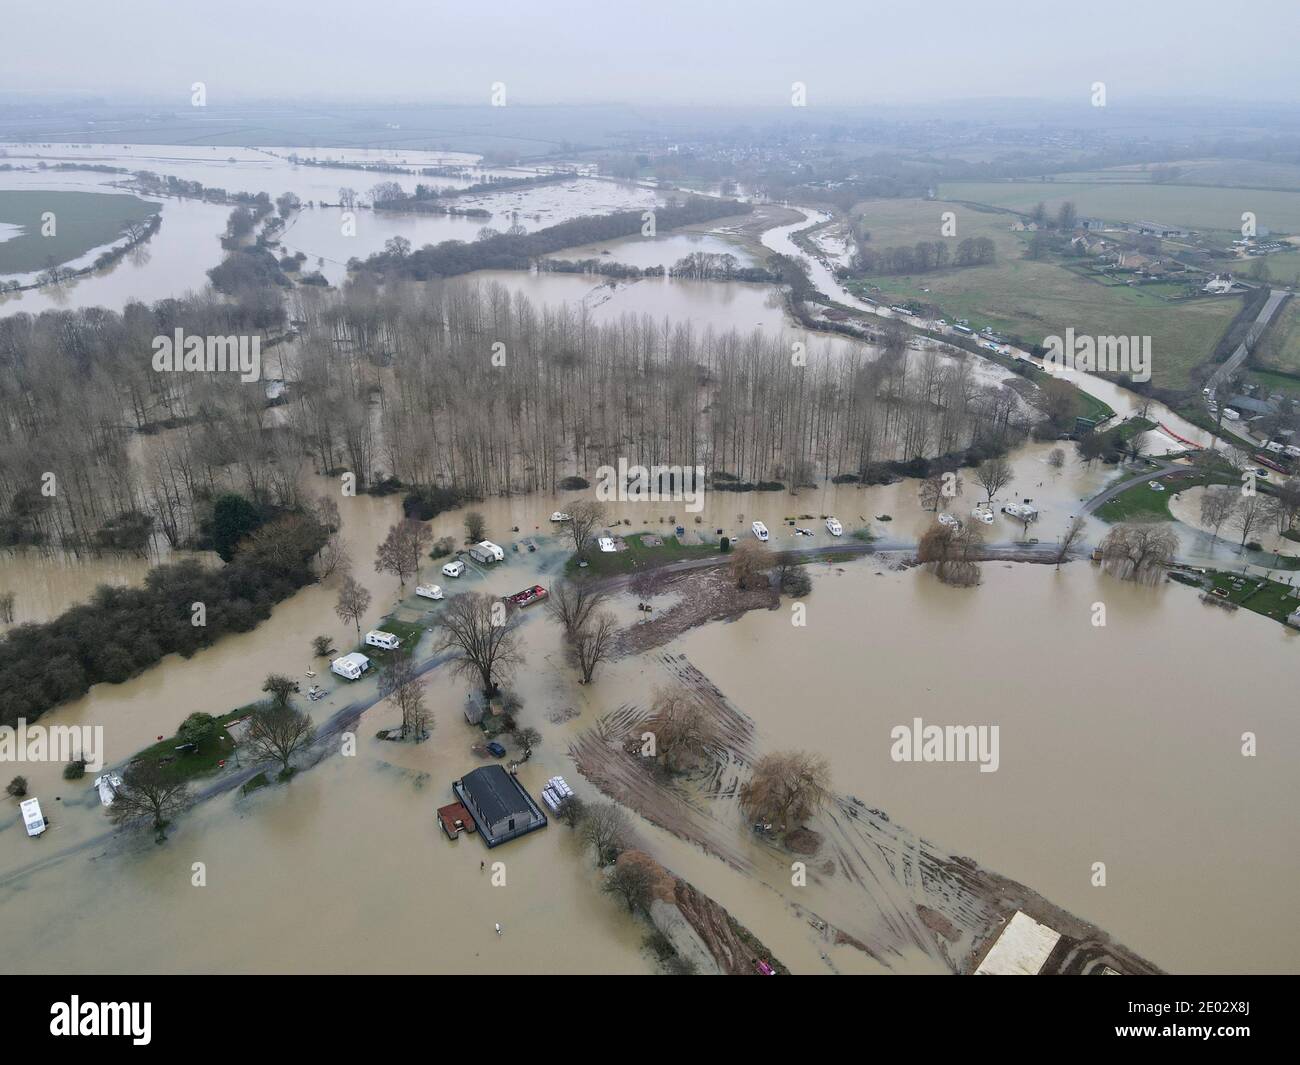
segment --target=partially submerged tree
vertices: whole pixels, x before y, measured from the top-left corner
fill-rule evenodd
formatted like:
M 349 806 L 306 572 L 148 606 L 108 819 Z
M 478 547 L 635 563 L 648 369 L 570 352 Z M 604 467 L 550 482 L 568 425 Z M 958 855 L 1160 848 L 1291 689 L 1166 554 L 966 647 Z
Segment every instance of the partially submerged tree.
M 267 676 L 261 690 L 269 694 L 273 703 L 278 706 L 284 707 L 290 704 L 292 695 L 296 692 L 299 686 L 297 681 L 287 676 L 279 674 L 272 674 Z
M 169 776 L 157 765 L 141 762 L 131 763 L 122 775 L 122 784 L 114 789 L 114 802 L 107 808 L 111 819 L 119 825 L 150 822 L 159 843 L 165 839 L 165 830 L 171 819 L 187 808 L 193 801 L 186 783 Z
M 755 763 L 750 779 L 742 785 L 739 795 L 741 809 L 752 821 L 773 825 L 782 830 L 797 828 L 825 802 L 830 794 L 829 764 L 824 757 L 801 751 L 783 751 L 766 754 Z
M 590 805 L 586 808 L 581 825 L 583 839 L 594 848 L 598 865 L 606 865 L 615 860 L 629 845 L 631 833 L 629 821 L 624 810 L 609 801 Z
M 1218 485 L 1205 488 L 1202 493 L 1200 504 L 1200 522 L 1212 530 L 1212 543 L 1217 541 L 1222 527 L 1236 508 L 1239 496 L 1238 491 L 1230 486 Z
M 712 721 L 700 703 L 677 684 L 660 689 L 657 693 L 644 729 L 653 736 L 655 760 L 670 772 L 676 772 L 697 758 L 708 756 L 718 741 L 716 730 Z
M 605 878 L 602 890 L 619 898 L 626 903 L 629 913 L 648 912 L 652 899 L 652 890 L 656 879 L 650 867 L 644 861 L 626 860 L 637 856 L 634 854 L 624 854 Z
M 429 525 L 417 519 L 405 518 L 391 527 L 387 536 L 377 549 L 375 564 L 375 572 L 387 572 L 398 576 L 400 585 L 404 588 L 405 580 L 417 573 L 423 556 L 433 539 L 432 531 Z
M 324 657 L 331 653 L 333 649 L 333 640 L 331 636 L 327 635 L 319 635 L 312 638 L 312 648 L 313 654 L 317 657 Z
M 467 542 L 478 543 L 485 539 L 486 533 L 486 521 L 482 513 L 477 511 L 470 511 L 465 515 L 464 522 Z
M 735 547 L 730 564 L 730 573 L 738 589 L 745 590 L 766 586 L 768 579 L 768 573 L 772 565 L 772 555 L 763 543 L 757 540 L 743 540 Z
M 1065 561 L 1074 545 L 1081 536 L 1086 524 L 1084 517 L 1076 514 L 1072 519 L 1062 536 L 1058 546 L 1055 560 L 1057 568 Z
M 379 689 L 382 698 L 391 699 L 401 714 L 401 738 L 413 737 L 419 743 L 428 737 L 430 730 L 431 716 L 424 704 L 424 687 L 418 671 L 409 655 L 399 655 L 388 663 L 380 678 Z
M 576 554 L 582 555 L 594 532 L 605 524 L 606 518 L 605 508 L 599 500 L 582 499 L 570 505 L 568 512 L 570 517 L 570 530 Z
M 570 635 L 568 642 L 569 653 L 572 661 L 581 674 L 583 683 L 590 683 L 599 664 L 609 658 L 613 650 L 613 645 L 618 629 L 618 623 L 614 614 L 604 611 L 590 618 Z
M 986 492 L 988 501 L 991 502 L 996 494 L 1011 483 L 1013 479 L 1012 469 L 1005 457 L 997 456 L 985 460 L 977 467 L 975 475 L 977 481 Z
M 254 760 L 277 760 L 281 766 L 281 778 L 287 778 L 292 772 L 290 763 L 293 755 L 309 746 L 315 738 L 315 729 L 310 716 L 288 704 L 273 703 L 257 708 L 251 713 L 249 728 L 243 741 Z
M 593 581 L 582 579 L 561 579 L 553 583 L 546 601 L 546 610 L 553 619 L 563 626 L 567 636 L 584 627 L 598 607 L 606 601 L 608 594 L 598 589 Z
M 432 627 L 435 651 L 458 650 L 461 656 L 453 660 L 453 669 L 478 681 L 485 695 L 489 697 L 497 693 L 497 681 L 508 675 L 522 660 L 517 634 L 518 614 L 507 610 L 500 601 L 485 593 L 464 593 L 451 598 L 435 617 Z
M 1163 523 L 1153 522 L 1115 525 L 1100 544 L 1103 570 L 1120 578 L 1146 584 L 1154 584 L 1163 578 L 1168 563 L 1173 559 L 1179 544 L 1177 535 Z
M 371 593 L 352 576 L 348 575 L 344 579 L 340 587 L 334 613 L 345 623 L 351 620 L 355 625 L 358 637 L 360 636 L 360 620 L 369 608 L 371 601 Z
M 959 528 L 936 522 L 923 535 L 918 545 L 917 554 L 918 562 L 927 565 L 942 582 L 955 586 L 972 586 L 980 583 L 980 574 L 977 562 L 979 551 L 983 544 L 982 533 L 972 525 L 965 525 Z
M 1242 533 L 1241 546 L 1245 546 L 1253 531 L 1273 520 L 1274 515 L 1273 504 L 1268 498 L 1256 492 L 1242 496 L 1230 517 L 1230 522 Z

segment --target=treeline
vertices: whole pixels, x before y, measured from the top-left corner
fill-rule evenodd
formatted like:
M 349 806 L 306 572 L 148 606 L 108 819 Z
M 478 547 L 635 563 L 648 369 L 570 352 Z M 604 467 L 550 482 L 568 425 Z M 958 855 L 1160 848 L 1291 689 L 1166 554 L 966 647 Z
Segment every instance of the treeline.
M 669 271 L 671 277 L 688 279 L 774 283 L 779 283 L 782 277 L 777 273 L 762 267 L 742 267 L 736 257 L 729 253 L 695 252 L 678 260 Z
M 527 269 L 535 259 L 563 249 L 640 234 L 644 224 L 643 211 L 626 211 L 606 215 L 574 219 L 530 233 L 511 232 L 491 235 L 472 243 L 449 241 L 405 253 L 388 248 L 363 260 L 352 259 L 348 265 L 352 271 L 369 273 L 382 280 L 427 280 L 458 275 L 484 269 Z M 689 197 L 682 203 L 656 207 L 653 212 L 657 230 L 665 230 L 752 211 L 752 204 L 706 197 Z
M 964 238 L 957 246 L 954 253 L 950 243 L 942 240 L 917 242 L 915 245 L 873 249 L 864 242 L 859 243 L 851 267 L 852 272 L 865 275 L 892 275 L 925 273 L 951 266 L 962 267 L 989 265 L 996 261 L 996 246 L 989 237 Z
M 307 462 L 295 437 L 272 418 L 262 381 L 242 383 L 235 374 L 159 373 L 152 368 L 153 340 L 179 329 L 194 336 L 261 336 L 264 376 L 284 376 L 273 340 L 287 325 L 283 300 L 273 289 L 241 289 L 236 299 L 210 296 L 128 305 L 121 314 L 97 308 L 0 317 L 0 544 L 34 544 L 74 550 L 145 550 L 138 532 L 143 514 L 172 547 L 192 546 L 212 502 L 224 492 L 237 491 L 260 505 L 292 508 L 299 503 L 299 477 Z
M 579 274 L 591 274 L 619 279 L 635 279 L 665 276 L 665 268 L 660 266 L 639 267 L 594 257 L 581 260 L 567 260 L 547 258 L 538 261 L 538 269 L 543 272 L 549 272 Z
M 431 201 L 532 188 L 574 180 L 579 176 L 572 172 L 555 172 L 557 173 L 510 178 L 487 175 L 482 181 L 463 187 L 432 186 L 421 183 L 417 184 L 413 193 L 406 193 L 397 182 L 382 182 L 371 189 L 375 206 L 393 210 L 418 209 L 427 201 Z
M 123 683 L 173 652 L 188 657 L 228 633 L 249 631 L 270 615 L 273 606 L 313 579 L 309 562 L 326 541 L 327 531 L 307 515 L 288 515 L 264 526 L 244 541 L 231 564 L 212 570 L 193 560 L 153 568 L 141 588 L 98 587 L 88 603 L 71 608 L 50 623 L 21 625 L 11 630 L 0 643 L 0 725 L 14 726 L 20 717 L 32 722 L 52 707 L 83 695 L 93 683 Z

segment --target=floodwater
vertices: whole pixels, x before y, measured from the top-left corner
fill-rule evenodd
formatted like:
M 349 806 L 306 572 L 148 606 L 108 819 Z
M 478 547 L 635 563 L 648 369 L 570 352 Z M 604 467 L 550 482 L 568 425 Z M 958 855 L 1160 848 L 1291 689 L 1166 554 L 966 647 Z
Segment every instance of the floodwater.
M 828 756 L 836 786 L 922 836 L 1030 886 L 1171 971 L 1288 971 L 1300 943 L 1292 911 L 1300 725 L 1291 709 L 1297 635 L 1244 610 L 1232 614 L 1203 607 L 1189 588 L 1131 588 L 1081 561 L 1061 567 L 984 563 L 981 587 L 950 590 L 922 570 L 897 571 L 872 558 L 816 566 L 805 627 L 792 626 L 788 606 L 691 631 L 660 651 L 604 666 L 592 685 L 578 686 L 553 623 L 538 609 L 525 614 L 520 720 L 544 737 L 519 777 L 534 796 L 548 776 L 562 772 L 585 798 L 597 798 L 567 756 L 568 745 L 602 716 L 632 702 L 644 706 L 670 677 L 662 655 L 685 656 L 757 725 L 756 750 L 802 747 Z M 375 739 L 397 716 L 382 702 L 360 716 L 354 757 L 325 740 L 325 757 L 286 785 L 218 794 L 178 820 L 164 846 L 146 834 L 114 835 L 87 780 L 64 782 L 59 764 L 22 767 L 53 826 L 39 841 L 26 838 L 14 803 L 0 799 L 0 963 L 2 971 L 242 971 L 650 972 L 641 926 L 599 888 L 599 876 L 570 831 L 559 824 L 490 852 L 474 836 L 448 843 L 433 820 L 453 780 L 480 763 L 461 713 L 466 684 L 442 664 L 425 678 L 435 733 L 420 746 Z M 256 699 L 266 673 L 321 671 L 308 646 L 318 632 L 349 648 L 351 636 L 333 613 L 338 577 L 300 590 L 251 633 L 226 638 L 187 661 L 173 656 L 125 685 L 102 686 L 42 718 L 42 725 L 102 725 L 110 765 L 172 731 L 190 711 L 222 712 Z M 733 846 L 751 866 L 747 873 L 643 821 L 636 825 L 642 846 L 731 911 L 796 972 L 939 971 L 933 957 L 903 953 L 885 963 L 823 940 L 790 900 L 788 857 L 773 856 L 733 819 Z M 911 540 L 929 523 L 912 481 L 869 489 L 832 485 L 799 493 L 709 494 L 698 526 L 740 534 L 757 518 L 772 529 L 774 547 L 830 544 L 823 515 L 886 539 Z M 724 328 L 787 328 L 779 301 L 766 286 L 660 281 L 605 286 L 570 275 L 489 274 L 542 302 L 585 302 L 599 316 L 634 311 Z M 575 498 L 568 493 L 483 501 L 489 537 L 508 547 L 506 564 L 449 581 L 427 562 L 420 579 L 498 595 L 554 580 L 568 549 L 546 517 Z M 1068 445 L 1060 469 L 1049 461 L 1054 444 L 1027 444 L 1012 456 L 1015 479 L 996 502 L 1033 498 L 1043 515 L 1031 533 L 1048 543 L 1117 470 L 1081 464 Z M 70 565 L 28 552 L 0 558 L 0 587 L 16 590 L 18 621 L 51 617 L 100 582 L 137 582 L 146 564 L 97 560 Z M 396 607 L 409 620 L 435 609 L 371 567 L 375 548 L 399 513 L 397 498 L 339 500 L 356 576 L 375 594 L 362 631 Z M 891 761 L 889 729 L 919 716 L 933 724 L 998 725 L 1001 741 L 997 773 L 968 764 L 910 764 Z M 610 508 L 626 532 L 698 523 L 681 503 L 627 503 Z M 330 697 L 305 706 L 322 725 L 353 702 L 375 698 L 374 680 L 350 685 L 322 673 Z M 983 494 L 971 478 L 949 509 L 964 517 Z M 832 877 L 827 904 L 842 911 L 862 902 Z M 463 511 L 436 518 L 433 533 L 463 538 Z M 1020 526 L 999 515 L 986 534 L 993 542 L 1021 536 Z M 1241 757 L 1241 734 L 1258 735 L 1258 757 Z M 538 537 L 537 554 L 509 550 L 525 534 Z M 1106 863 L 1107 887 L 1092 887 L 1093 862 Z M 636 623 L 632 599 L 614 603 L 621 620 Z M 1236 691 L 1248 667 L 1248 696 Z M 796 538 L 791 521 L 815 534 Z M 1089 378 L 1090 392 L 1114 387 Z

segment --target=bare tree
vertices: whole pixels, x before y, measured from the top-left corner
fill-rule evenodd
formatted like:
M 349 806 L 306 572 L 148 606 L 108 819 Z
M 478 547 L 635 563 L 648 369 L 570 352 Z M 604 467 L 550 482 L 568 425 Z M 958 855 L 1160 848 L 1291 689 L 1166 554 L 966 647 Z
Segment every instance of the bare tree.
M 482 541 L 486 535 L 486 521 L 482 513 L 477 511 L 470 511 L 465 515 L 464 522 L 467 542 L 476 543 Z
M 629 845 L 631 833 L 629 821 L 624 810 L 612 803 L 604 802 L 590 805 L 586 809 L 581 826 L 583 839 L 595 849 L 598 865 L 606 865 L 615 860 Z
M 1048 457 L 1048 464 L 1054 469 L 1061 469 L 1065 461 L 1065 451 L 1059 447 L 1051 450 Z
M 318 557 L 317 570 L 318 576 L 323 580 L 327 579 L 337 572 L 350 572 L 352 565 L 352 559 L 346 543 L 336 531 L 328 537 Z
M 654 738 L 654 758 L 668 771 L 675 772 L 696 758 L 709 755 L 718 741 L 715 726 L 699 702 L 691 697 L 682 687 L 675 685 L 658 690 L 650 714 L 645 723 L 645 728 Z
M 1237 504 L 1239 493 L 1230 486 L 1221 485 L 1204 488 L 1200 502 L 1200 522 L 1213 530 L 1212 543 L 1217 541 L 1222 526 L 1231 515 Z
M 919 492 L 921 507 L 926 510 L 937 511 L 944 501 L 961 495 L 963 491 L 962 478 L 953 471 L 936 471 L 922 481 Z
M 1058 570 L 1062 563 L 1068 556 L 1070 551 L 1081 535 L 1087 523 L 1082 515 L 1077 515 L 1072 518 L 1070 523 L 1061 538 L 1056 556 L 1056 566 Z
M 310 745 L 315 737 L 315 728 L 309 715 L 296 709 L 289 703 L 272 702 L 269 706 L 260 707 L 251 712 L 249 728 L 243 741 L 255 761 L 276 759 L 281 765 L 280 777 L 285 778 L 291 774 L 290 761 L 294 754 Z
M 15 593 L 11 591 L 0 593 L 0 623 L 12 623 L 14 619 Z
M 143 762 L 134 762 L 123 772 L 121 785 L 115 788 L 113 802 L 108 808 L 111 819 L 120 826 L 150 820 L 159 843 L 165 838 L 165 830 L 171 818 L 188 808 L 193 801 L 186 783 L 170 776 L 159 766 Z
M 1124 579 L 1146 584 L 1156 584 L 1163 576 L 1167 566 L 1176 553 L 1179 543 L 1177 535 L 1162 523 L 1118 524 L 1109 532 L 1100 545 L 1103 567 L 1107 572 Z
M 1241 546 L 1244 547 L 1252 531 L 1272 520 L 1274 512 L 1270 500 L 1258 493 L 1252 493 L 1241 497 L 1230 518 L 1231 522 L 1242 534 Z
M 996 494 L 1013 481 L 1013 473 L 1010 465 L 1004 457 L 996 456 L 985 460 L 977 467 L 975 475 L 977 481 L 986 492 L 988 501 L 991 502 Z
M 734 550 L 730 564 L 730 573 L 740 590 L 761 587 L 767 583 L 767 576 L 772 564 L 772 555 L 763 543 L 757 540 L 744 540 L 739 543 Z
M 399 577 L 399 583 L 403 588 L 406 578 L 417 573 L 424 553 L 433 541 L 431 526 L 417 519 L 405 518 L 390 528 L 388 535 L 378 548 L 375 563 L 375 572 L 389 572 Z
M 607 875 L 602 886 L 602 890 L 619 898 L 626 903 L 629 913 L 648 911 L 652 898 L 652 891 L 656 878 L 646 863 L 628 859 L 635 858 L 635 854 L 625 853 Z
M 546 610 L 553 619 L 563 626 L 567 634 L 571 634 L 584 626 L 597 608 L 607 600 L 609 594 L 598 589 L 592 581 L 580 579 L 575 580 L 561 579 L 552 584 L 546 603 Z
M 576 553 L 582 555 L 595 530 L 604 525 L 606 520 L 605 507 L 600 501 L 582 499 L 572 504 L 569 509 L 570 520 L 569 525 Z
M 271 674 L 267 676 L 261 690 L 269 694 L 274 704 L 283 707 L 290 705 L 292 695 L 297 691 L 299 686 L 297 681 L 287 676 L 279 674 Z
M 351 621 L 355 624 L 358 636 L 360 636 L 360 620 L 369 608 L 372 594 L 349 574 L 344 579 L 340 587 L 334 613 L 344 622 Z
M 760 758 L 754 766 L 750 779 L 742 785 L 739 795 L 741 808 L 751 820 L 774 825 L 781 829 L 798 827 L 826 801 L 830 794 L 829 764 L 824 757 L 801 751 L 773 752 Z
M 980 574 L 977 562 L 983 539 L 979 530 L 970 524 L 957 528 L 936 522 L 923 535 L 918 545 L 917 562 L 928 565 L 933 573 L 944 583 L 956 586 L 972 586 L 980 583 Z
M 379 689 L 382 698 L 391 699 L 401 714 L 401 735 L 403 739 L 413 737 L 418 743 L 427 738 L 430 732 L 431 716 L 424 704 L 424 687 L 418 671 L 409 655 L 400 655 L 390 662 L 380 677 Z
M 613 613 L 605 611 L 591 617 L 569 636 L 569 650 L 572 661 L 581 674 L 583 684 L 590 682 L 598 665 L 610 657 L 618 627 L 617 619 Z
M 484 593 L 466 593 L 453 597 L 437 615 L 432 626 L 436 651 L 456 649 L 462 654 L 453 661 L 453 669 L 478 680 L 485 694 L 492 697 L 497 691 L 497 679 L 502 679 L 523 660 L 517 637 L 518 615 L 506 609 L 501 602 Z

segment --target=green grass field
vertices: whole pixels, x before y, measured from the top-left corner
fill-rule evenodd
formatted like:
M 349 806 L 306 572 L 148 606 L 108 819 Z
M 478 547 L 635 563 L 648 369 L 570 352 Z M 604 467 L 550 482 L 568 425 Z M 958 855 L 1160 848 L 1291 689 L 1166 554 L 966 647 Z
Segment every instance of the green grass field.
M 866 284 L 879 286 L 886 300 L 913 299 L 937 304 L 950 320 L 967 317 L 976 328 L 987 326 L 1037 343 L 1072 326 L 1078 334 L 1152 336 L 1153 381 L 1162 388 L 1188 388 L 1190 370 L 1205 360 L 1241 305 L 1239 297 L 1171 303 L 1168 298 L 1182 285 L 1132 286 L 1101 282 L 1084 275 L 1072 262 L 1024 259 L 1027 236 L 1010 230 L 1011 215 L 980 211 L 949 202 L 914 200 L 869 201 L 854 209 L 871 235 L 870 245 L 880 248 L 940 238 L 940 213 L 950 209 L 957 215 L 956 241 L 970 237 L 989 237 L 997 248 L 997 262 L 989 266 L 951 269 L 924 274 L 868 278 Z M 985 185 L 981 189 L 999 189 L 1003 186 Z M 859 290 L 871 295 L 861 283 Z
M 1293 296 L 1282 308 L 1277 318 L 1273 323 L 1265 340 L 1257 354 L 1264 367 L 1273 367 L 1286 371 L 1300 373 L 1300 302 Z
M 720 555 L 719 547 L 713 544 L 683 546 L 672 536 L 656 532 L 652 535 L 663 535 L 663 545 L 656 547 L 645 547 L 640 538 L 649 532 L 622 534 L 628 549 L 612 553 L 599 551 L 594 544 L 587 551 L 588 568 L 578 567 L 576 554 L 566 562 L 566 573 L 571 576 L 579 574 L 593 578 L 618 575 L 656 568 L 673 562 Z
M 1300 233 L 1300 191 L 1199 186 L 1151 183 L 1146 177 L 1129 182 L 1114 180 L 1093 180 L 1092 174 L 1087 181 L 1054 180 L 1046 182 L 1016 181 L 989 183 L 961 182 L 944 183 L 939 190 L 944 199 L 972 201 L 1029 213 L 1041 200 L 1053 214 L 1066 200 L 1074 203 L 1080 215 L 1097 217 L 1110 221 L 1153 221 L 1214 233 L 1239 236 L 1244 211 L 1254 212 L 1258 225 L 1277 233 Z
M 1170 490 L 1157 491 L 1143 481 L 1097 508 L 1096 516 L 1107 523 L 1132 522 L 1149 522 L 1174 520 L 1169 508 Z
M 75 260 L 92 249 L 112 243 L 121 236 L 125 223 L 144 221 L 159 211 L 161 204 L 129 195 L 74 191 L 0 190 L 0 223 L 24 227 L 22 233 L 0 243 L 0 275 L 30 273 Z M 44 212 L 53 212 L 54 235 L 42 236 Z
M 1212 588 L 1226 590 L 1226 599 L 1242 607 L 1284 623 L 1287 616 L 1300 606 L 1300 600 L 1291 595 L 1292 587 L 1279 582 L 1251 577 L 1243 578 L 1237 574 L 1215 572 L 1210 575 Z M 1235 586 L 1239 580 L 1242 584 L 1241 589 Z

